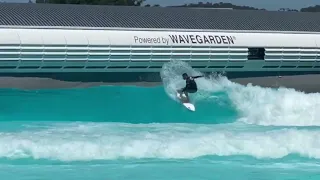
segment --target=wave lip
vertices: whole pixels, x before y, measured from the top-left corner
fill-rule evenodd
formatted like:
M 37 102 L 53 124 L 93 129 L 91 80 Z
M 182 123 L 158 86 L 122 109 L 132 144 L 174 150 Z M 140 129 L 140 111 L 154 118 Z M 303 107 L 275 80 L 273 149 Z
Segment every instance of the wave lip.
M 291 89 L 283 88 L 275 89 L 249 85 L 245 86 L 233 83 L 229 83 L 229 86 L 227 92 L 230 99 L 241 116 L 239 120 L 248 124 L 253 124 L 265 126 L 320 126 L 320 94 L 316 93 L 308 94 Z
M 242 155 L 251 156 L 257 158 L 265 158 L 278 159 L 293 154 L 297 154 L 304 157 L 311 158 L 320 159 L 320 131 L 288 129 L 261 131 L 249 131 L 229 130 L 225 128 L 220 129 L 214 126 L 200 126 L 178 124 L 174 126 L 171 124 L 159 126 L 155 124 L 150 126 L 118 125 L 102 125 L 102 127 L 89 127 L 84 126 L 65 129 L 50 130 L 34 132 L 10 133 L 2 133 L 0 136 L 0 158 L 24 159 L 22 158 L 45 159 L 67 161 L 113 160 L 117 159 L 130 158 L 138 159 L 143 158 L 174 159 L 190 159 L 205 156 L 229 156 Z

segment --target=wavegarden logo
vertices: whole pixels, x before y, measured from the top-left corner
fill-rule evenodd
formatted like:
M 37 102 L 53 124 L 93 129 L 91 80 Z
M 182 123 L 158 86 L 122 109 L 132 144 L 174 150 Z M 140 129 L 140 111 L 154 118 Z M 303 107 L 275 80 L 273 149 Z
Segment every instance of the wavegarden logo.
M 195 44 L 234 44 L 236 38 L 233 36 L 226 36 L 220 35 L 222 36 L 214 35 L 216 36 L 210 35 L 173 35 L 169 35 L 170 39 L 171 39 L 172 43 L 179 44 L 186 44 L 190 43 Z
M 147 37 L 143 37 L 135 36 L 133 38 L 135 44 L 163 44 L 167 45 L 172 44 L 234 44 L 236 39 L 236 37 L 235 36 L 215 35 L 169 35 L 169 37 L 165 36 L 152 37 L 152 36 Z

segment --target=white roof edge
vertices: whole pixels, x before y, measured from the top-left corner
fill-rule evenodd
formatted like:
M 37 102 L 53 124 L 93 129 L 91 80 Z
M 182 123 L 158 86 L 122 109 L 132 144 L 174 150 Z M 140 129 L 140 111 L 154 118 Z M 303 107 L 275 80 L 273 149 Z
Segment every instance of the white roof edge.
M 114 27 L 87 27 L 67 26 L 18 26 L 0 25 L 0 29 L 8 28 L 15 29 L 54 29 L 75 30 L 118 30 L 127 31 L 166 31 L 187 32 L 220 32 L 241 33 L 270 33 L 291 34 L 320 34 L 320 32 L 302 31 L 272 31 L 264 30 L 266 31 L 256 30 L 234 30 L 208 29 L 173 29 L 175 28 L 170 29 L 166 28 L 166 29 L 162 28 L 158 29 L 154 28 L 134 28 Z

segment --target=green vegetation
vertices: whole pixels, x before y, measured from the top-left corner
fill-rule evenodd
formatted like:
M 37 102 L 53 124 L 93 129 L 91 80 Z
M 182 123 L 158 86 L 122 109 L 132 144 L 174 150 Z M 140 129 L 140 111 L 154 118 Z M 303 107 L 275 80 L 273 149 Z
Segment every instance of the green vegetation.
M 216 3 L 211 3 L 207 2 L 207 3 L 200 2 L 196 4 L 190 3 L 192 4 L 186 4 L 179 6 L 174 6 L 177 7 L 194 7 L 211 8 L 231 8 L 241 10 L 267 10 L 265 9 L 260 9 L 248 6 L 240 6 L 229 3 L 222 3 L 224 2 Z M 312 6 L 300 9 L 301 10 L 285 8 L 281 8 L 277 11 L 281 11 L 302 12 L 320 12 L 320 5 L 315 5 L 317 6 Z
M 36 3 L 43 3 L 64 4 L 80 4 L 99 5 L 108 5 L 137 6 L 141 6 L 144 4 L 145 0 L 36 0 Z M 196 4 L 190 3 L 192 4 L 186 4 L 178 6 L 173 6 L 176 7 L 191 7 L 212 8 L 230 8 L 242 10 L 267 10 L 265 9 L 259 9 L 254 7 L 246 6 L 240 6 L 229 3 L 222 3 L 224 2 L 216 3 L 211 3 L 207 2 L 207 3 L 200 2 Z M 279 11 L 306 12 L 320 12 L 320 4 L 315 6 L 303 8 L 299 10 L 295 9 L 284 8 L 280 8 Z M 147 7 L 151 7 L 151 5 L 147 4 L 143 6 Z M 161 5 L 152 5 L 158 7 Z
M 80 4 L 97 5 L 116 5 L 121 6 L 119 5 L 126 6 L 141 6 L 144 0 L 36 0 L 36 3 L 44 3 L 61 4 Z
M 264 9 L 260 9 L 248 6 L 240 6 L 234 5 L 230 3 L 222 3 L 224 2 L 216 3 L 211 3 L 207 2 L 207 3 L 200 2 L 196 4 L 190 3 L 192 4 L 187 4 L 179 6 L 174 6 L 177 7 L 194 7 L 211 8 L 230 8 L 244 10 L 266 10 Z

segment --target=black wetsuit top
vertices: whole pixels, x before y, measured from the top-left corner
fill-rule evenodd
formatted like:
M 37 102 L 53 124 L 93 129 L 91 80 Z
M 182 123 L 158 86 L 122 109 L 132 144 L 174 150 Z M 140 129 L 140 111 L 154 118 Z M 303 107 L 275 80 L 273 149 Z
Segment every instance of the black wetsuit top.
M 197 85 L 194 79 L 197 78 L 202 77 L 204 76 L 196 76 L 192 77 L 188 77 L 186 80 L 186 85 L 184 89 L 183 87 L 183 91 L 188 91 L 186 92 L 192 91 L 190 92 L 195 91 L 197 91 Z

